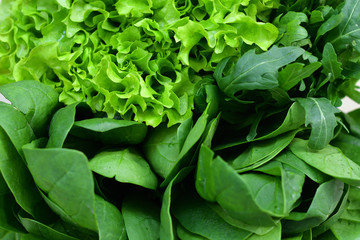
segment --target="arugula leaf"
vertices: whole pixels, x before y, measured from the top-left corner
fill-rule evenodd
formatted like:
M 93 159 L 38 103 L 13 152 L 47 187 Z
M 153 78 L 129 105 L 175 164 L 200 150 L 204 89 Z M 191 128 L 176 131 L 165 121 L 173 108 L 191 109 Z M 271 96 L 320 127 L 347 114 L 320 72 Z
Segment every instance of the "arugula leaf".
M 344 5 L 341 10 L 341 12 L 343 15 L 342 21 L 340 23 L 329 35 L 328 41 L 330 41 L 338 52 L 340 52 L 348 48 L 349 45 L 353 45 L 356 51 L 360 52 L 360 47 L 359 49 L 360 41 L 360 28 L 358 24 L 360 18 L 358 14 L 357 14 L 360 10 L 360 0 L 346 0 Z
M 286 47 L 280 48 L 273 46 L 269 51 L 257 55 L 254 51 L 248 51 L 241 57 L 231 69 L 230 73 L 223 78 L 223 72 L 230 59 L 223 60 L 218 66 L 215 71 L 214 76 L 221 90 L 229 97 L 235 97 L 236 94 L 243 90 L 270 89 L 278 86 L 277 76 L 278 74 L 277 70 L 282 67 L 294 61 L 305 52 L 304 50 L 298 47 Z
M 341 63 L 337 61 L 337 56 L 335 50 L 332 45 L 332 44 L 328 42 L 328 43 L 325 44 L 323 52 L 323 57 L 322 62 L 323 66 L 323 70 L 322 72 L 326 75 L 330 82 L 332 82 L 336 79 L 342 76 L 341 74 L 342 70 Z
M 337 124 L 335 113 L 339 112 L 339 110 L 333 106 L 329 100 L 325 98 L 298 98 L 297 100 L 305 110 L 305 126 L 311 125 L 312 127 L 311 133 L 309 141 L 309 147 L 318 150 L 324 148 L 333 138 L 334 134 L 334 130 Z

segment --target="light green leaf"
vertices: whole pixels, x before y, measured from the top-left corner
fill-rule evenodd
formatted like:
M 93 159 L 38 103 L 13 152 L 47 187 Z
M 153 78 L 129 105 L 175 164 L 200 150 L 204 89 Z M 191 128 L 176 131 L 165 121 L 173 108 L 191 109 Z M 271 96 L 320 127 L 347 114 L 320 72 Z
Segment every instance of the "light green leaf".
M 130 183 L 145 187 L 151 189 L 157 189 L 158 181 L 156 176 L 151 170 L 148 164 L 135 149 L 127 148 L 122 150 L 106 151 L 101 152 L 91 159 L 89 165 L 91 170 L 103 176 L 110 178 L 114 178 L 120 182 Z
M 95 196 L 95 212 L 97 224 L 98 224 L 99 240 L 127 240 L 125 226 L 123 218 L 119 210 L 115 206 L 98 196 Z
M 22 81 L 0 86 L 0 93 L 6 97 L 10 101 L 12 106 L 16 108 L 24 114 L 31 127 L 34 131 L 37 137 L 45 136 L 46 132 L 47 125 L 49 124 L 51 115 L 54 113 L 58 105 L 58 93 L 52 88 L 36 81 Z
M 49 139 L 46 147 L 49 148 L 61 148 L 63 145 L 67 136 L 71 129 L 75 121 L 75 116 L 76 108 L 77 104 L 73 104 L 66 107 L 60 109 L 54 114 L 52 119 L 51 120 L 49 130 Z
M 298 139 L 296 138 L 289 146 L 290 150 L 298 157 L 304 161 L 311 166 L 326 174 L 339 179 L 344 182 L 355 186 L 360 184 L 360 166 L 344 155 L 341 150 L 335 147 L 328 145 L 324 148 L 320 150 L 315 150 L 309 149 L 307 140 Z
M 97 231 L 97 226 L 94 211 L 94 204 L 95 198 L 93 177 L 88 164 L 88 160 L 84 154 L 75 150 L 65 149 L 43 149 L 33 148 L 29 145 L 23 148 L 27 164 L 36 184 L 58 208 L 62 210 L 61 217 L 74 224 L 90 230 Z

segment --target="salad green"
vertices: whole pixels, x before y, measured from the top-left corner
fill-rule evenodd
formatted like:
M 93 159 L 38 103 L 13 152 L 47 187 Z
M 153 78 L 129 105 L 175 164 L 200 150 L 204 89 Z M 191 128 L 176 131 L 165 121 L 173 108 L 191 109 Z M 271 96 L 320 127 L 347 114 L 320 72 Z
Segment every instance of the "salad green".
M 360 93 L 355 86 L 360 76 L 360 0 L 299 0 L 295 1 L 281 0 L 117 0 L 50 0 L 1 0 L 0 10 L 0 92 L 11 104 L 0 102 L 0 239 L 43 240 L 53 239 L 86 240 L 139 240 L 146 239 L 177 240 L 235 239 L 252 240 L 294 240 L 323 239 L 356 240 L 360 235 L 360 109 L 345 114 L 338 109 L 345 95 L 360 103 Z

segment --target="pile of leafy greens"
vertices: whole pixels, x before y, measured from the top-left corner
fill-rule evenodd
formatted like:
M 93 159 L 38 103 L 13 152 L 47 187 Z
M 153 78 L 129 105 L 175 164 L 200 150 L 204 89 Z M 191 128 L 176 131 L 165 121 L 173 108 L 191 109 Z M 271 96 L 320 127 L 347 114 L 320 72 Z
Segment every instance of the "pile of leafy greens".
M 166 240 L 236 240 L 294 240 L 325 239 L 354 240 L 360 238 L 360 109 L 344 114 L 338 108 L 344 95 L 360 103 L 360 92 L 355 88 L 360 75 L 360 0 L 299 0 L 295 1 L 279 0 L 121 0 L 117 1 L 63 0 L 2 0 L 0 7 L 0 92 L 10 103 L 0 103 L 0 239 L 43 240 L 127 240 L 157 239 Z

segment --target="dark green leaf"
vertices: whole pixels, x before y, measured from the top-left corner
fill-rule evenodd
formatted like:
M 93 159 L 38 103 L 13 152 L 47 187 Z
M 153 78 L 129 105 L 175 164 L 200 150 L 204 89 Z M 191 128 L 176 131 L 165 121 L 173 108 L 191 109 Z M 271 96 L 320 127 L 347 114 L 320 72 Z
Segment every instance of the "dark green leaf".
M 137 144 L 143 141 L 146 135 L 147 129 L 146 125 L 137 122 L 124 120 L 118 120 L 106 118 L 94 118 L 90 119 L 75 122 L 75 123 L 70 133 L 71 134 L 81 138 L 92 139 L 96 141 L 100 141 L 105 144 L 111 145 Z
M 312 129 L 309 141 L 309 147 L 318 150 L 324 148 L 332 139 L 334 134 L 334 130 L 337 125 L 337 121 L 335 115 L 339 110 L 332 105 L 329 99 L 323 98 L 298 98 L 297 100 L 305 110 L 305 126 L 311 125 Z
M 311 76 L 320 66 L 321 68 L 321 63 L 319 62 L 310 63 L 310 64 L 304 67 L 304 64 L 295 62 L 297 63 L 295 63 L 289 64 L 282 69 L 279 73 L 279 79 L 278 77 L 279 85 L 280 87 L 286 91 L 290 90 L 292 88 L 297 85 L 300 81 L 306 78 Z
M 278 74 L 278 69 L 294 61 L 305 52 L 304 50 L 298 47 L 286 47 L 280 48 L 273 46 L 269 51 L 257 55 L 254 51 L 248 51 L 239 59 L 233 67 L 228 75 L 224 77 L 222 76 L 229 59 L 225 60 L 219 64 L 215 71 L 214 75 L 221 90 L 228 96 L 233 97 L 239 92 L 243 90 L 270 89 L 278 86 L 277 76 Z
M 292 212 L 289 216 L 285 218 L 286 220 L 282 221 L 283 225 L 283 230 L 286 234 L 290 234 L 303 232 L 317 226 L 323 222 L 332 214 L 339 202 L 343 193 L 344 183 L 338 180 L 334 179 L 320 185 L 317 189 L 314 198 L 313 198 L 309 208 L 306 213 L 302 212 Z
M 336 79 L 340 77 L 341 77 L 342 67 L 341 68 L 341 63 L 337 61 L 337 56 L 334 48 L 333 47 L 331 43 L 327 43 L 324 47 L 322 58 L 323 69 L 322 71 L 327 77 L 330 82 L 332 82 Z
M 232 226 L 227 223 L 221 218 L 208 206 L 206 202 L 197 196 L 185 195 L 184 199 L 175 203 L 173 207 L 173 211 L 174 215 L 185 228 L 191 232 L 202 236 L 209 239 L 216 240 L 229 239 L 240 240 L 247 239 L 252 233 Z
M 160 235 L 160 208 L 154 203 L 150 200 L 146 198 L 138 196 L 133 196 L 129 195 L 123 200 L 122 207 L 122 211 L 128 237 L 129 240 L 143 240 L 146 235 L 146 239 L 153 240 L 159 239 Z
M 214 154 L 210 149 L 203 145 L 202 146 L 200 152 L 196 177 L 196 188 L 201 197 L 209 201 L 215 201 L 232 217 L 249 225 L 274 226 L 275 224 L 271 217 L 267 214 L 263 212 L 257 204 L 251 191 L 249 186 L 242 177 L 235 172 L 235 170 L 219 157 L 213 158 Z

